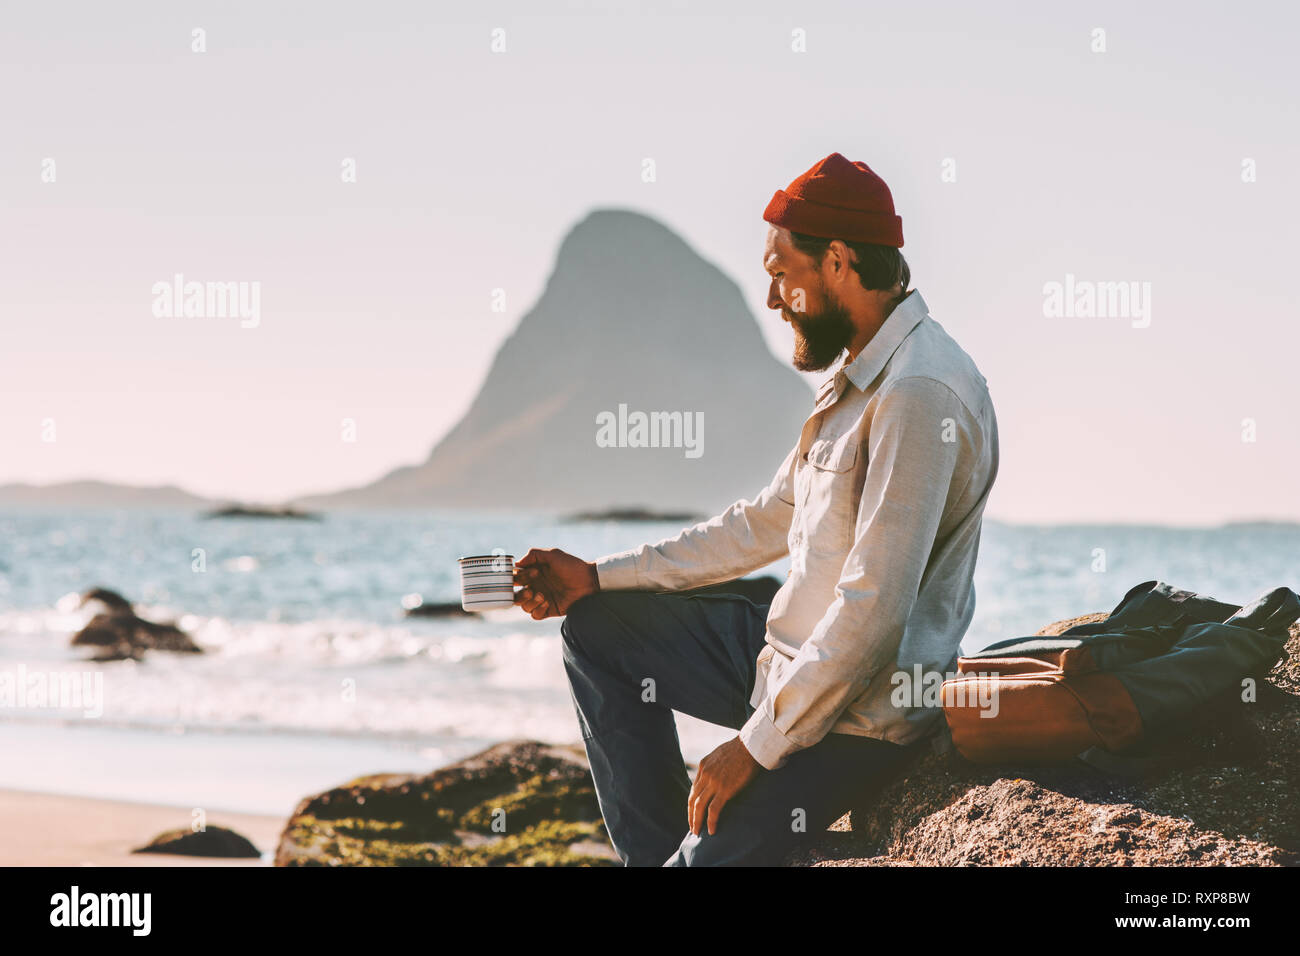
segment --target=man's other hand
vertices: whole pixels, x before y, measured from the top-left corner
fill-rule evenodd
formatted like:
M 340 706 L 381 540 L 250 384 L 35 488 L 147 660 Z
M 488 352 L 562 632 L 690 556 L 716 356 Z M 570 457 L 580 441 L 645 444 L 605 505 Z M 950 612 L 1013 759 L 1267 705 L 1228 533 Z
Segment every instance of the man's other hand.
M 514 583 L 522 587 L 515 595 L 515 603 L 537 620 L 566 614 L 572 603 L 581 597 L 599 591 L 599 581 L 595 565 L 558 549 L 542 549 L 532 548 L 515 563 Z
M 738 736 L 717 748 L 700 761 L 696 777 L 688 798 L 688 821 L 691 832 L 698 836 L 706 823 L 709 835 L 715 835 L 719 816 L 726 804 L 754 779 L 763 767 L 752 757 Z

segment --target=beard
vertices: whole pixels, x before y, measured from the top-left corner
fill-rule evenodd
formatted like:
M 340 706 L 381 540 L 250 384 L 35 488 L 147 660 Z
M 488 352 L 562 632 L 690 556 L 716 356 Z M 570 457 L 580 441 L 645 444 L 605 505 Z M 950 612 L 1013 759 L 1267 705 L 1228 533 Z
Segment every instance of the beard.
M 828 296 L 824 298 L 825 304 L 821 311 L 791 318 L 791 323 L 795 330 L 795 347 L 792 361 L 795 368 L 801 371 L 818 371 L 826 369 L 852 342 L 856 329 L 842 303 Z

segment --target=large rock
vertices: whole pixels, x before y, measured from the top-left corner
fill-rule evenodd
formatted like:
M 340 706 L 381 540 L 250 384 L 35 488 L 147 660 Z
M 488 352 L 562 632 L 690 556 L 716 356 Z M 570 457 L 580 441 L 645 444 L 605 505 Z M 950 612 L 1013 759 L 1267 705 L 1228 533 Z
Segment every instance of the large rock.
M 286 825 L 275 857 L 276 866 L 402 865 L 609 865 L 619 862 L 607 839 L 582 747 L 555 747 L 533 741 L 510 741 L 426 775 L 383 774 L 364 777 L 302 801 Z
M 789 855 L 789 865 L 854 866 L 923 865 L 1114 865 L 1118 866 L 1285 865 L 1300 864 L 1300 763 L 1300 626 L 1292 626 L 1286 657 L 1272 670 L 1255 703 L 1244 704 L 1235 698 L 1218 701 L 1190 719 L 1184 735 L 1161 743 L 1134 775 L 1116 775 L 1087 765 L 982 767 L 970 764 L 949 748 L 922 749 L 900 775 L 840 820 L 810 848 Z M 1106 618 L 1100 613 L 1058 622 L 1038 632 L 1056 635 L 1071 625 Z

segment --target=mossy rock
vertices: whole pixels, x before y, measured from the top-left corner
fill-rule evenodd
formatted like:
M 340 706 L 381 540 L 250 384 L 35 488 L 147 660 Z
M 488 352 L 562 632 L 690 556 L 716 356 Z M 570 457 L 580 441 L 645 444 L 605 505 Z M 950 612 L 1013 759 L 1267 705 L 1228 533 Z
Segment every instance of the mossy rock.
M 533 741 L 509 741 L 426 775 L 382 774 L 358 778 L 342 786 L 303 800 L 290 819 L 281 838 L 275 861 L 277 866 L 559 866 L 616 865 L 619 861 L 607 838 L 582 748 L 551 746 Z

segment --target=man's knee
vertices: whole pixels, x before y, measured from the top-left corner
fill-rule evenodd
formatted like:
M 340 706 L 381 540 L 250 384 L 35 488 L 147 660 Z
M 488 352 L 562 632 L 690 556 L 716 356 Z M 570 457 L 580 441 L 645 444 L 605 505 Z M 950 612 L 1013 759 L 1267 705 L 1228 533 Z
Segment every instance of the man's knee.
M 648 618 L 654 616 L 648 612 L 647 601 L 651 594 L 633 591 L 599 591 L 581 597 L 570 606 L 561 624 L 562 648 L 566 657 L 578 658 L 610 664 L 621 661 L 629 647 L 642 645 L 646 637 L 637 627 L 646 627 Z
M 589 645 L 588 638 L 608 630 L 611 618 L 608 606 L 609 592 L 596 592 L 580 598 L 571 604 L 561 623 L 561 639 L 567 650 L 583 653 Z

